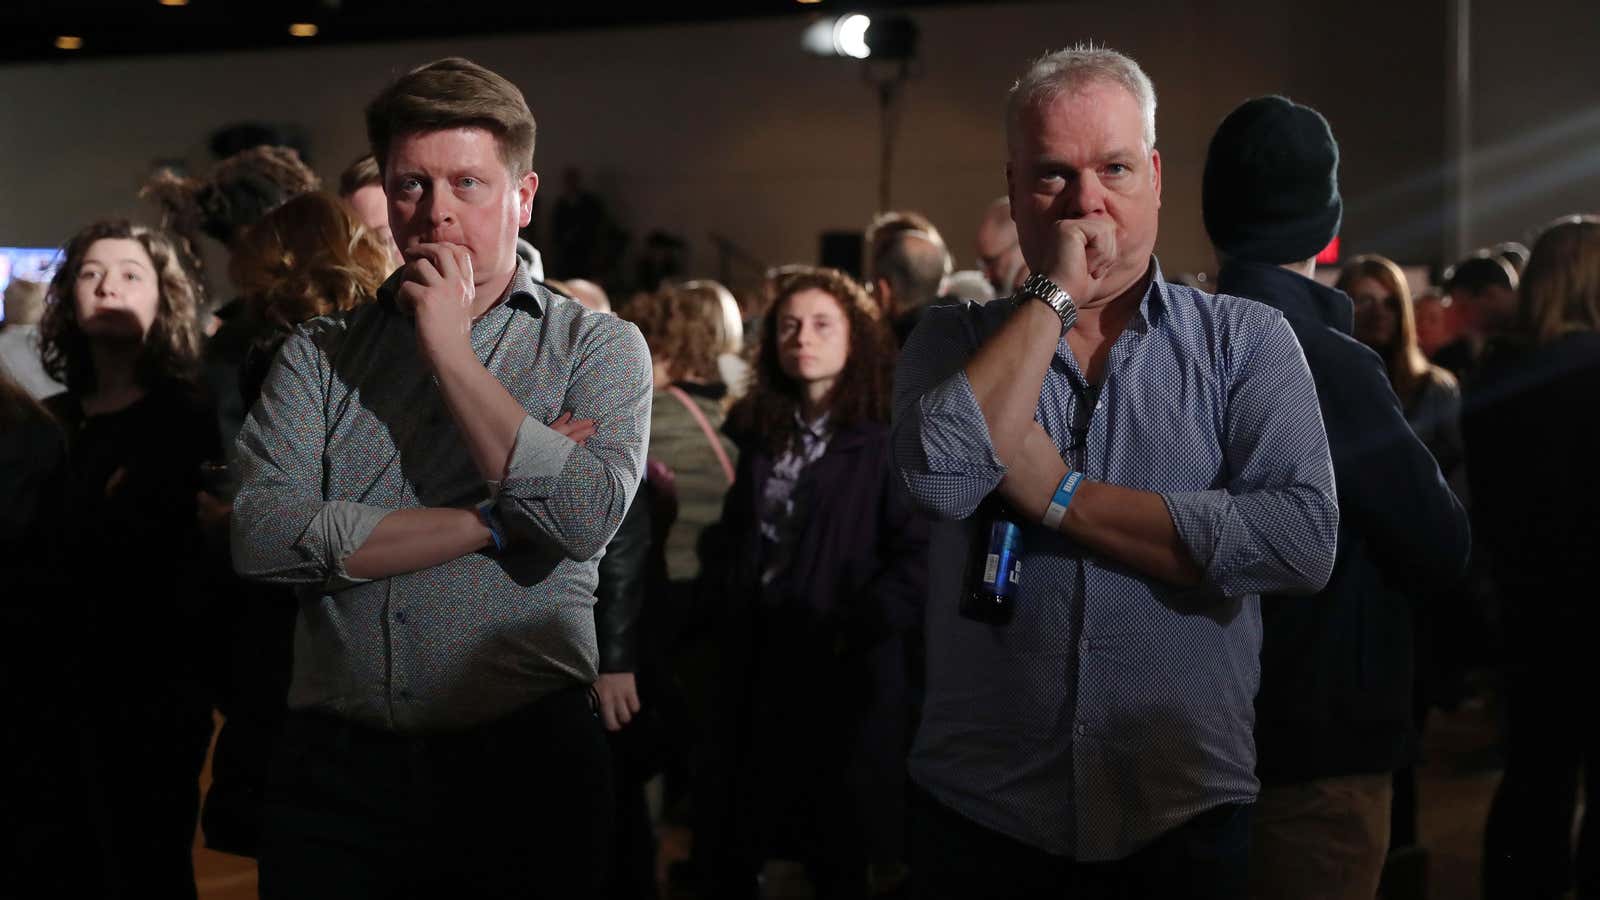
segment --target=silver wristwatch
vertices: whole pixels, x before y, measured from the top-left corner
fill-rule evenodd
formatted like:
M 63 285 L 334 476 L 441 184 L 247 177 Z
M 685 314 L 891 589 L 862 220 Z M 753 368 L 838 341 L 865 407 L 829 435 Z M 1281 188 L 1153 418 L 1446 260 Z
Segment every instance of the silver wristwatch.
M 1061 322 L 1063 334 L 1073 326 L 1077 318 L 1077 310 L 1071 295 L 1047 277 L 1039 273 L 1032 273 L 1021 285 L 1018 292 L 1022 298 L 1033 297 L 1043 302 L 1057 314 Z

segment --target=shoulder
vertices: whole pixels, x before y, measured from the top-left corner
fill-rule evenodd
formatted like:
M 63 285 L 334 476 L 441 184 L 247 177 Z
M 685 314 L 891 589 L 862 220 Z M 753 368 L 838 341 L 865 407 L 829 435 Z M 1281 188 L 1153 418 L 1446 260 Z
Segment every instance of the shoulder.
M 591 311 L 578 302 L 540 286 L 536 286 L 541 308 L 544 329 L 561 340 L 572 352 L 575 357 L 584 358 L 602 350 L 630 361 L 644 360 L 647 368 L 649 355 L 641 332 L 634 324 L 614 315 Z
M 1180 352 L 1190 354 L 1212 363 L 1221 372 L 1239 374 L 1254 363 L 1293 350 L 1294 355 L 1303 355 L 1293 331 L 1282 312 L 1264 303 L 1230 294 L 1208 294 L 1182 284 L 1163 283 L 1161 292 L 1165 327 Z

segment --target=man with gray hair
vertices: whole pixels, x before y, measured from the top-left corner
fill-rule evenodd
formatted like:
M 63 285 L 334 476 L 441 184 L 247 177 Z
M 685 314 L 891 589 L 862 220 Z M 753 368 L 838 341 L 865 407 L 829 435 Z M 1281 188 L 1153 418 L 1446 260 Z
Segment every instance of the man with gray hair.
M 867 234 L 867 277 L 865 281 L 874 298 L 882 305 L 884 317 L 894 332 L 898 343 L 902 345 L 927 306 L 938 301 L 953 266 L 945 241 L 930 221 L 920 213 L 908 211 L 881 213 L 870 225 Z
M 1013 297 L 988 304 L 932 308 L 906 344 L 896 378 L 894 453 L 913 496 L 946 520 L 974 519 L 976 526 L 944 525 L 935 537 L 927 612 L 927 692 L 924 716 L 908 764 L 915 783 L 911 861 L 920 897 L 1240 897 L 1245 888 L 1250 806 L 1258 791 L 1252 730 L 1261 638 L 1260 594 L 1315 592 L 1331 575 L 1338 519 L 1329 449 L 1306 361 L 1283 315 L 1260 304 L 1167 283 L 1153 255 L 1161 193 L 1161 157 L 1155 149 L 1155 92 L 1135 61 L 1110 50 L 1079 47 L 1041 57 L 1012 89 L 1007 109 L 1009 199 L 1029 277 Z M 958 595 L 1012 597 L 1010 623 L 990 624 L 958 615 Z M 982 552 L 1006 520 L 1020 531 L 1022 566 L 995 566 Z M 973 535 L 985 541 L 964 579 L 961 565 Z

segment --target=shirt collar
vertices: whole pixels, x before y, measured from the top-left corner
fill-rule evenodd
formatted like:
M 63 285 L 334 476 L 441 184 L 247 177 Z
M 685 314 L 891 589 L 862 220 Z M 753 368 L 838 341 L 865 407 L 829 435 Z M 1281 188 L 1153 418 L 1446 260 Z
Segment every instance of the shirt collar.
M 523 311 L 535 318 L 542 317 L 548 300 L 543 285 L 533 280 L 524 261 L 518 256 L 513 276 L 508 285 L 504 301 L 492 307 L 485 317 L 502 305 Z M 390 313 L 399 312 L 394 297 L 402 279 L 403 267 L 390 275 L 378 289 L 377 300 Z
M 795 422 L 802 436 L 810 440 L 822 440 L 828 437 L 831 430 L 829 426 L 830 413 L 824 413 L 813 422 L 807 423 L 797 409 L 794 415 Z

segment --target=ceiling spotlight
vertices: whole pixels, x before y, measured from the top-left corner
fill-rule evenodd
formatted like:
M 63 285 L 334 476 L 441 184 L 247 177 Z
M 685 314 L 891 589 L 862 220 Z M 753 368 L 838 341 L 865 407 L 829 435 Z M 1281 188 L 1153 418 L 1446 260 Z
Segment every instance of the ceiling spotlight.
M 190 0 L 158 0 L 160 5 L 170 7 L 180 7 L 187 6 Z
M 835 18 L 822 18 L 811 23 L 802 34 L 802 46 L 808 53 L 823 56 L 903 61 L 916 56 L 917 28 L 911 20 L 903 16 L 892 16 L 876 20 L 860 13 L 853 13 Z
M 57 49 L 64 50 L 79 50 L 83 45 L 83 40 L 81 36 L 63 35 L 55 38 L 54 45 Z
M 291 36 L 298 38 L 307 38 L 314 37 L 319 33 L 319 29 L 317 25 L 312 23 L 294 23 L 289 26 L 288 31 Z

